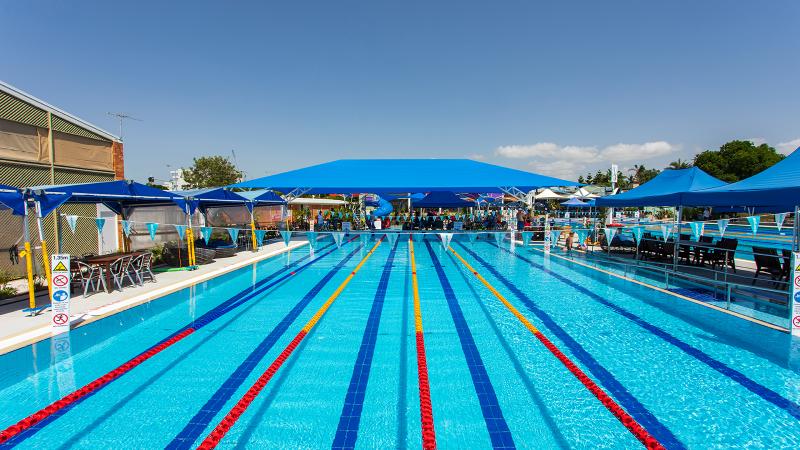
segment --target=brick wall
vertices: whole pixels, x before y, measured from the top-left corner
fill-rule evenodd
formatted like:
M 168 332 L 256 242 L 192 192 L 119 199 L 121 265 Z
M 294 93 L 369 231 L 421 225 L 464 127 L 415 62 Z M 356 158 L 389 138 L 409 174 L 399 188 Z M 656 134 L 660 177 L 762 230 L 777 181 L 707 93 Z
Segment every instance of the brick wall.
M 112 142 L 113 166 L 115 174 L 115 179 L 120 180 L 125 179 L 124 168 L 124 157 L 123 144 L 120 142 Z

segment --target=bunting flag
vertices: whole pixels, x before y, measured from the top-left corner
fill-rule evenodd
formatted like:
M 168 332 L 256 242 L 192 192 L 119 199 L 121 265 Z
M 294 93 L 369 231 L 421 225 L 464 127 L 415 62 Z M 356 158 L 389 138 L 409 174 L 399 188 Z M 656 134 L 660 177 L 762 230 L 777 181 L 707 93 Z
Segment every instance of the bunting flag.
M 308 231 L 307 233 L 307 237 L 309 244 L 312 248 L 316 248 L 317 238 L 317 232 L 312 231 Z
M 398 234 L 396 233 L 387 233 L 386 235 L 388 239 L 389 244 L 393 247 L 395 244 L 398 238 Z
M 96 218 L 95 221 L 98 232 L 98 233 L 102 233 L 106 220 L 105 218 Z
M 786 218 L 788 213 L 784 212 L 782 213 L 776 213 L 775 216 L 775 220 L 778 231 L 779 233 L 781 230 L 784 222 Z
M 174 225 L 175 228 L 179 236 L 179 240 L 183 240 L 185 235 L 186 227 L 185 225 Z
M 556 247 L 561 233 L 561 230 L 551 230 L 550 235 L 551 233 L 551 247 Z
M 147 223 L 146 225 L 148 229 L 151 240 L 155 240 L 156 235 L 156 231 L 159 225 L 158 223 Z
M 631 229 L 631 230 L 637 245 L 638 246 L 639 246 L 643 235 L 643 227 L 641 226 L 636 226 Z
M 690 225 L 692 232 L 693 239 L 696 241 L 699 241 L 704 232 L 704 227 L 705 223 L 703 222 L 690 222 L 689 226 Z
M 663 242 L 667 242 L 671 233 L 671 225 L 666 225 L 662 224 L 660 228 L 662 236 Z
M 239 229 L 235 228 L 227 228 L 230 238 L 231 236 L 232 243 L 236 244 L 238 239 Z
M 286 246 L 288 247 L 290 240 L 291 240 L 292 232 L 291 230 L 279 230 L 280 234 Z
M 607 227 L 603 228 L 607 243 L 610 246 L 618 230 L 614 227 Z
M 447 250 L 448 249 L 453 236 L 453 233 L 441 233 L 440 236 L 442 244 L 445 250 Z
M 491 234 L 493 235 L 495 241 L 497 244 L 501 244 L 503 239 L 503 233 L 497 232 Z
M 749 216 L 745 218 L 747 219 L 747 220 L 750 225 L 752 233 L 754 236 L 756 234 L 760 223 L 760 216 Z
M 258 247 L 259 247 L 263 245 L 263 241 L 266 233 L 266 230 L 258 229 L 256 231 L 255 229 L 256 241 Z
M 521 234 L 523 245 L 527 247 L 529 244 L 532 238 L 533 232 L 531 231 L 523 231 Z
M 332 236 L 336 244 L 337 248 L 341 247 L 344 235 L 344 233 L 342 232 L 334 232 L 333 231 Z
M 130 236 L 132 223 L 128 220 L 121 220 L 122 231 L 123 231 L 125 237 L 129 237 Z
M 74 235 L 76 228 L 78 216 L 72 215 L 66 215 L 65 218 L 73 235 Z
M 588 236 L 588 230 L 586 229 L 577 229 L 576 231 L 577 237 L 578 235 L 579 244 L 583 245 L 583 244 Z
M 720 237 L 724 236 L 724 234 L 728 225 L 729 221 L 729 219 L 719 219 L 717 222 L 718 228 L 720 235 Z
M 477 233 L 468 233 L 467 235 L 470 242 L 470 243 L 474 243 L 476 241 L 477 237 Z
M 360 242 L 362 246 L 367 246 L 371 238 L 371 235 L 369 234 L 363 233 L 359 235 Z
M 201 235 L 203 238 L 206 245 L 208 245 L 212 232 L 212 228 L 210 227 L 201 227 L 200 229 Z

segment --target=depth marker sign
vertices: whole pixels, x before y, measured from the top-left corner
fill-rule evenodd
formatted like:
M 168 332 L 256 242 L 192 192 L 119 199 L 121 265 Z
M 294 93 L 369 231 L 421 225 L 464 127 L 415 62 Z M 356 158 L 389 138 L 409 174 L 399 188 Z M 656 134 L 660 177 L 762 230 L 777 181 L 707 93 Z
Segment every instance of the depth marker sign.
M 796 252 L 793 252 L 792 264 L 793 270 L 791 276 L 792 284 L 790 304 L 790 324 L 791 334 L 795 336 L 800 336 L 800 253 Z
M 52 317 L 51 322 L 51 329 L 53 336 L 70 330 L 70 301 L 71 297 L 70 286 L 70 256 L 67 254 L 54 254 L 51 258 L 51 267 L 53 287 L 52 293 L 51 304 Z

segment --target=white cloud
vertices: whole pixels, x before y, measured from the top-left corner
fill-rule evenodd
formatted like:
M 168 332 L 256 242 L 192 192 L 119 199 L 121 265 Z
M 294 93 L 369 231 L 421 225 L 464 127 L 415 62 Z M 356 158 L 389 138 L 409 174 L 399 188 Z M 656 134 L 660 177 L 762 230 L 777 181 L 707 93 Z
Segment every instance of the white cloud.
M 800 138 L 797 138 L 786 142 L 778 143 L 775 149 L 780 153 L 787 155 L 791 153 L 799 147 L 800 147 Z
M 486 156 L 482 154 L 476 153 L 475 153 L 468 155 L 466 158 L 478 161 L 482 161 L 486 159 Z
M 677 147 L 665 141 L 657 141 L 655 142 L 649 142 L 642 144 L 625 144 L 621 143 L 604 148 L 602 152 L 603 159 L 612 162 L 638 161 L 645 160 L 669 154 L 675 151 Z
M 545 175 L 568 180 L 576 178 L 576 174 L 585 172 L 587 167 L 586 165 L 578 161 L 562 160 L 556 160 L 551 162 L 538 162 L 532 161 L 528 163 L 528 165 L 532 171 Z

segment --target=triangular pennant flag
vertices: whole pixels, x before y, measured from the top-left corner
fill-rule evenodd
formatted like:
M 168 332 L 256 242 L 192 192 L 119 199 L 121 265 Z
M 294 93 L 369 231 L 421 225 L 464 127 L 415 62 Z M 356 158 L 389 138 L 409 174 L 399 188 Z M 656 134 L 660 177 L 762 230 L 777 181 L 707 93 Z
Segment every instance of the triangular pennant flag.
M 533 232 L 531 231 L 523 231 L 521 234 L 523 245 L 527 247 L 529 244 L 532 238 Z
M 776 213 L 775 216 L 775 220 L 778 231 L 780 232 L 782 228 L 784 222 L 786 218 L 788 213 L 782 212 L 784 213 Z
M 664 225 L 662 224 L 660 228 L 662 236 L 663 242 L 667 242 L 671 233 L 671 226 L 669 225 Z
M 239 229 L 235 228 L 227 228 L 228 233 L 231 238 L 232 243 L 236 244 L 238 239 Z
M 362 246 L 366 246 L 369 242 L 371 238 L 371 235 L 369 234 L 363 233 L 359 235 L 360 242 Z
M 561 233 L 561 230 L 551 230 L 550 235 L 551 233 L 551 245 L 552 247 L 556 247 Z
M 255 232 L 257 245 L 258 247 L 262 246 L 263 242 L 266 232 L 266 230 L 258 229 Z
M 470 243 L 474 243 L 476 240 L 478 236 L 477 233 L 468 233 L 467 235 L 470 242 Z
M 174 225 L 175 228 L 179 236 L 179 240 L 183 241 L 185 234 L 186 230 L 186 226 L 184 225 Z
M 501 244 L 503 239 L 503 233 L 497 232 L 491 234 L 493 235 L 495 241 L 497 244 Z
M 104 218 L 96 218 L 95 220 L 97 229 L 99 233 L 102 233 L 106 219 Z
M 125 237 L 129 237 L 131 232 L 131 222 L 128 220 L 121 220 L 122 231 L 123 231 Z
M 317 238 L 317 232 L 312 231 L 308 231 L 307 233 L 307 237 L 309 244 L 312 248 L 316 248 Z
M 148 229 L 151 240 L 155 240 L 156 235 L 156 231 L 159 225 L 158 223 L 147 223 L 146 225 Z
M 449 246 L 453 236 L 453 233 L 441 233 L 440 236 L 442 244 L 445 249 L 448 249 Z
M 717 222 L 719 232 L 721 237 L 725 235 L 724 234 L 729 222 L 729 219 L 719 219 Z
M 332 235 L 337 247 L 341 247 L 344 235 L 344 233 L 342 232 L 333 232 Z
M 396 233 L 387 233 L 387 235 L 388 241 L 391 246 L 394 246 L 398 238 L 398 234 Z
M 760 223 L 760 216 L 749 216 L 745 218 L 747 219 L 747 220 L 750 225 L 752 233 L 754 236 L 756 234 Z
M 292 231 L 290 230 L 280 230 L 280 234 L 286 246 L 288 246 L 291 239 Z
M 72 215 L 66 215 L 65 218 L 73 235 L 74 235 L 76 228 L 78 216 Z
M 209 242 L 212 232 L 212 228 L 210 227 L 200 227 L 201 234 L 207 246 Z
M 701 236 L 703 235 L 705 222 L 690 222 L 690 227 L 692 231 L 692 236 L 695 241 L 699 241 Z
M 631 230 L 637 245 L 638 246 L 640 245 L 643 234 L 643 227 L 639 226 L 635 226 Z
M 606 227 L 604 228 L 603 228 L 607 243 L 610 246 L 613 241 L 613 239 L 617 232 L 617 229 L 613 227 Z
M 588 230 L 586 229 L 577 229 L 576 232 L 579 241 L 578 243 L 582 245 L 585 241 L 588 236 Z

